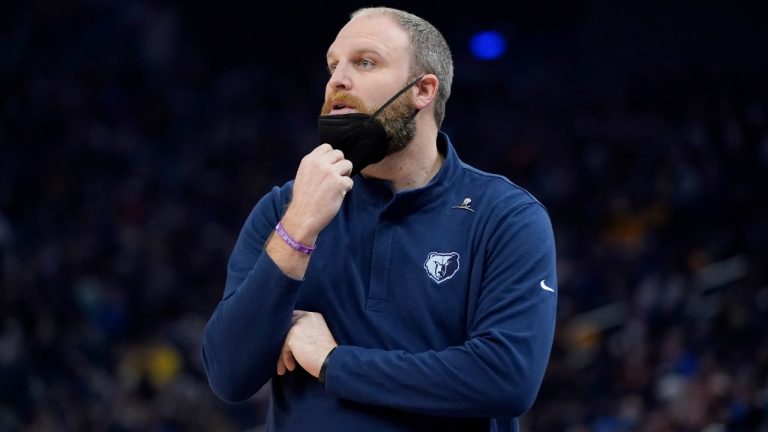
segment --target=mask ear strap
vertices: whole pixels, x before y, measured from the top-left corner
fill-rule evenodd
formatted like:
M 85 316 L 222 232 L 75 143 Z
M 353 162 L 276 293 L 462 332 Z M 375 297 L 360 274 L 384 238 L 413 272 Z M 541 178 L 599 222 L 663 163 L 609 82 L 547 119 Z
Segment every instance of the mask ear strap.
M 372 114 L 369 120 L 376 117 L 389 105 L 400 96 L 420 81 L 423 77 L 423 75 L 417 78 L 413 81 L 406 85 L 406 86 L 393 96 L 386 102 L 376 111 Z

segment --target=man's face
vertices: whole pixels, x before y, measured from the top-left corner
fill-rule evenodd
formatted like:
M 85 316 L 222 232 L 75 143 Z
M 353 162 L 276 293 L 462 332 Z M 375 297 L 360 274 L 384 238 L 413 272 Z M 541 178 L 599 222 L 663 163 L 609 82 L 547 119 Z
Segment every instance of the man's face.
M 327 56 L 328 67 L 331 75 L 325 90 L 325 101 L 321 110 L 321 115 L 334 115 L 358 112 L 372 114 L 391 97 L 407 84 L 411 52 L 408 35 L 397 23 L 390 18 L 381 16 L 360 16 L 347 23 L 339 32 L 336 39 L 329 48 Z M 377 116 L 391 138 L 389 153 L 400 150 L 408 144 L 415 134 L 415 123 L 412 118 L 415 111 L 412 98 L 412 92 L 408 91 L 402 95 Z

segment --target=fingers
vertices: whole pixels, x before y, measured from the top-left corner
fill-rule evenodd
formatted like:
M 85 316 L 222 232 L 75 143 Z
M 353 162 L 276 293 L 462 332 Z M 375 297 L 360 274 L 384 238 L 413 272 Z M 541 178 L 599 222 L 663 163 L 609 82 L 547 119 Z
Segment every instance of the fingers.
M 310 152 L 310 155 L 318 155 L 318 156 L 329 152 L 333 150 L 333 148 L 330 144 L 326 143 L 320 145 L 314 149 Z
M 332 164 L 340 160 L 345 159 L 342 151 L 334 148 L 328 144 L 322 144 L 313 150 L 310 154 L 315 155 L 318 159 Z
M 316 168 L 325 167 L 329 167 L 331 171 L 341 176 L 349 176 L 353 168 L 352 162 L 344 158 L 344 155 L 342 151 L 334 149 L 328 144 L 322 144 L 316 148 L 304 158 L 304 163 L 311 163 Z
M 337 149 L 333 149 L 329 144 L 322 144 L 312 152 L 316 154 L 318 158 L 333 165 L 335 169 L 340 175 L 347 176 L 352 172 L 352 163 L 348 160 L 346 160 L 342 151 Z
M 289 347 L 288 340 L 290 338 L 291 332 L 289 331 L 278 359 L 276 368 L 277 374 L 282 376 L 288 371 L 293 371 L 296 366 L 296 361 Z M 292 326 L 303 316 L 307 314 L 308 312 L 301 310 L 294 310 L 292 314 Z
M 294 370 L 296 366 L 296 362 L 294 357 L 291 351 L 286 349 L 287 350 L 284 350 L 281 356 L 282 363 L 283 363 L 285 367 L 288 371 L 292 371 Z
M 351 191 L 354 185 L 354 181 L 349 177 L 344 176 L 346 177 L 342 177 L 342 182 L 344 183 L 345 189 L 344 188 L 345 193 Z
M 286 372 L 295 370 L 296 364 L 295 359 L 290 351 L 288 351 L 283 353 L 279 356 L 276 369 L 277 369 L 277 374 L 281 376 L 285 374 Z
M 296 366 L 296 362 L 294 357 L 288 346 L 287 341 L 283 346 L 282 350 L 278 359 L 276 369 L 278 375 L 284 375 L 287 371 L 291 371 L 295 370 Z
M 295 369 L 296 363 L 295 359 L 289 348 L 288 340 L 291 335 L 290 331 L 287 335 L 277 362 L 277 375 L 284 375 L 288 371 L 292 371 Z M 294 310 L 292 314 L 292 327 L 296 322 L 297 320 L 307 313 L 307 312 L 300 310 Z
M 353 166 L 352 162 L 346 159 L 341 159 L 333 164 L 332 166 L 337 173 L 342 176 L 348 176 L 352 172 Z

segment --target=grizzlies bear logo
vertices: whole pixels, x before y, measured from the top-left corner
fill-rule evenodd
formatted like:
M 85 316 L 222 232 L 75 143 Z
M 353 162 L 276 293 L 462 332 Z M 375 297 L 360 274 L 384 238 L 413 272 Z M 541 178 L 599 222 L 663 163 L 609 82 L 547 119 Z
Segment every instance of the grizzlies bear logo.
M 426 261 L 424 267 L 428 274 L 435 282 L 440 283 L 453 277 L 459 269 L 459 254 L 455 252 L 445 253 L 430 252 Z

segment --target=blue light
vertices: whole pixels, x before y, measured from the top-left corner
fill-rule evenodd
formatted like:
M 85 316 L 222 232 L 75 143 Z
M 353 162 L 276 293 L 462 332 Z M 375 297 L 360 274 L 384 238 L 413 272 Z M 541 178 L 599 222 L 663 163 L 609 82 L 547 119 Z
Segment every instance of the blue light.
M 497 59 L 505 53 L 506 49 L 506 40 L 502 34 L 493 30 L 476 33 L 470 40 L 470 47 L 473 54 L 476 58 L 483 60 L 490 60 Z

